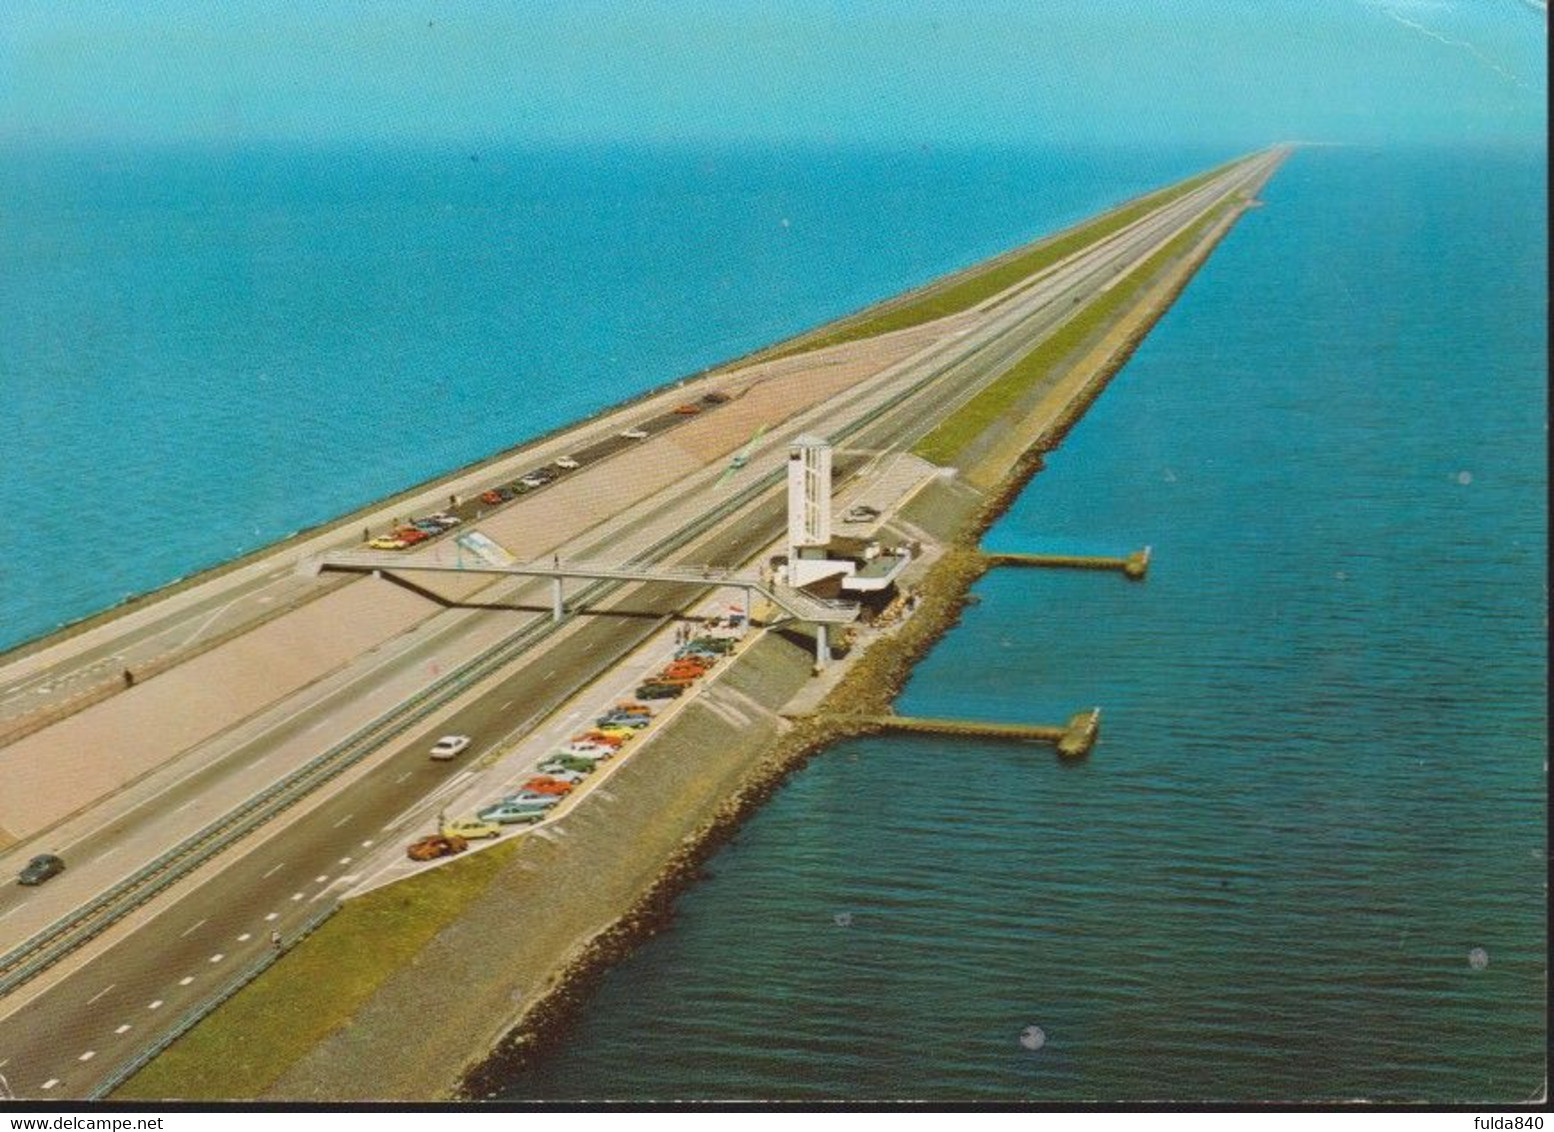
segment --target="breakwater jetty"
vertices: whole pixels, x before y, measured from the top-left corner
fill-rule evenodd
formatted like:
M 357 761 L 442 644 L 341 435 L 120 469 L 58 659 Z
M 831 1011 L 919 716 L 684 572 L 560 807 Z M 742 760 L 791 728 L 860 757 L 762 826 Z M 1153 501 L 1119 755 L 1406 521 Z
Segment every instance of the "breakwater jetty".
M 1147 574 L 1152 554 L 1151 546 L 1121 557 L 1005 552 L 982 552 L 987 567 L 1035 567 L 1119 571 L 1130 580 L 1143 580 Z
M 1040 742 L 1053 744 L 1064 758 L 1082 757 L 1092 750 L 1099 736 L 1100 708 L 1075 713 L 1064 725 L 1014 724 L 949 718 L 915 717 L 890 714 L 840 717 L 839 722 L 851 724 L 864 731 L 881 731 L 999 739 L 1020 742 Z

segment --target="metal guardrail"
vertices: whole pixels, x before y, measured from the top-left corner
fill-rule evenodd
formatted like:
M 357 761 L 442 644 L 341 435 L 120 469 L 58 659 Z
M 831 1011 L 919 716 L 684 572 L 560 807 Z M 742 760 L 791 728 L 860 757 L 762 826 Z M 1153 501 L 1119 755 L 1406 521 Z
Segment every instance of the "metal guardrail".
M 87 1093 L 84 1099 L 93 1101 L 102 1100 L 143 1068 L 202 1020 L 275 963 L 285 952 L 266 948 L 256 959 L 211 995 L 181 1015 L 169 1030 L 117 1067 Z M 287 950 L 299 943 L 340 908 L 336 902 L 324 906 L 312 914 L 295 934 Z

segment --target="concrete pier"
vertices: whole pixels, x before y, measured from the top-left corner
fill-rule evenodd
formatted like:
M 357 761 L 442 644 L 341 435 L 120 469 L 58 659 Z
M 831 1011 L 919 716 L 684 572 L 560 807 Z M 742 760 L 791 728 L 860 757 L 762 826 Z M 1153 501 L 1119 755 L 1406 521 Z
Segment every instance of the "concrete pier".
M 1043 742 L 1055 745 L 1060 755 L 1066 758 L 1082 757 L 1091 750 L 1098 738 L 1100 714 L 1099 707 L 1074 714 L 1063 726 L 997 723 L 971 720 L 890 715 L 849 717 L 861 726 L 873 730 L 999 739 L 1020 742 Z
M 1146 576 L 1153 549 L 1147 547 L 1123 557 L 1018 553 L 1012 552 L 982 552 L 989 567 L 1038 567 L 1120 571 L 1131 580 L 1141 580 Z

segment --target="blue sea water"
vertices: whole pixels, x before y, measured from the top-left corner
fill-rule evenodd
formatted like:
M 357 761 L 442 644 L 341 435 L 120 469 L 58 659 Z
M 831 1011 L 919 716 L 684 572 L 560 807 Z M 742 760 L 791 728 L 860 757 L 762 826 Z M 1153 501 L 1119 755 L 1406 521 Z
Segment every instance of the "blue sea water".
M 509 1097 L 924 1098 L 1075 1103 L 1090 1100 L 1527 1101 L 1543 1095 L 1547 1044 L 1546 186 L 1543 154 L 1308 149 L 1290 160 L 1108 390 L 986 540 L 994 547 L 1114 552 L 1152 543 L 1155 566 L 1141 585 L 1111 575 L 1004 570 L 985 577 L 964 620 L 921 665 L 899 703 L 904 712 L 1052 722 L 1093 703 L 1106 709 L 1102 742 L 1087 761 L 1067 766 L 1045 749 L 920 738 L 852 740 L 817 757 L 753 818 L 680 902 L 674 923 L 610 973 L 558 1049 L 507 1083 Z
M 0 165 L 0 511 L 18 534 L 0 572 L 0 649 L 513 444 L 646 389 L 743 353 L 996 252 L 1231 156 L 1226 152 L 659 149 L 274 148 L 10 149 Z

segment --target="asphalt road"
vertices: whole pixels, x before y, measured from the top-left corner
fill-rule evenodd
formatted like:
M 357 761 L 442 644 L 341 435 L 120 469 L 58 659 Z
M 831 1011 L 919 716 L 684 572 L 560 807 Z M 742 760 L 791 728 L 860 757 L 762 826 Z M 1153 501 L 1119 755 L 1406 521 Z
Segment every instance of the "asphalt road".
M 448 722 L 414 732 L 382 766 L 241 857 L 235 854 L 216 882 L 168 894 L 156 919 L 85 964 L 0 1023 L 0 1070 L 17 1096 L 74 1097 L 88 1093 L 98 1081 L 262 952 L 273 929 L 289 935 L 350 880 L 353 863 L 392 833 L 392 819 L 462 772 L 457 765 L 431 763 L 424 752 L 439 733 L 460 732 L 477 736 L 477 746 L 464 760 L 537 711 L 561 701 L 660 624 L 664 611 L 687 605 L 701 589 L 658 585 L 633 591 L 625 606 L 643 617 L 597 617 L 524 659 L 523 666 Z M 1119 243 L 1067 283 L 1036 287 L 1000 315 L 1001 331 L 969 336 L 956 361 L 933 363 L 923 388 L 894 407 L 872 413 L 871 422 L 845 440 L 848 446 L 882 447 L 925 430 L 1074 310 L 1068 290 L 1089 296 L 1102 288 L 1118 262 L 1135 259 L 1167 237 L 1195 209 L 1190 201 L 1164 211 L 1176 216 Z M 739 562 L 775 538 L 783 527 L 782 494 L 774 489 L 753 518 L 719 529 L 687 557 L 710 562 Z M 640 441 L 603 440 L 597 458 Z M 191 778 L 187 789 L 196 796 L 207 784 Z M 125 832 L 110 827 L 105 840 Z

